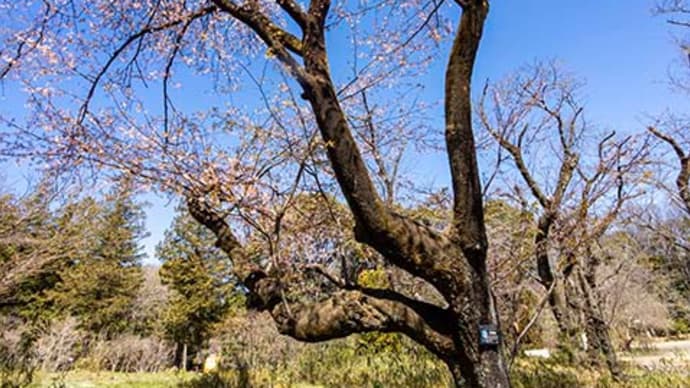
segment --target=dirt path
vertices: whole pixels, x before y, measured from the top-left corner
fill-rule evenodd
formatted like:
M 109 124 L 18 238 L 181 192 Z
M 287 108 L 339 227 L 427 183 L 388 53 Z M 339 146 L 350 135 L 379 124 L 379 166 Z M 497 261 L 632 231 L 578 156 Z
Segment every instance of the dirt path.
M 680 367 L 685 366 L 690 367 L 690 340 L 662 340 L 658 341 L 654 341 L 643 347 L 636 347 L 641 350 L 644 349 L 644 353 L 640 354 L 621 354 L 620 360 L 631 362 L 641 366 L 649 368 L 672 367 Z

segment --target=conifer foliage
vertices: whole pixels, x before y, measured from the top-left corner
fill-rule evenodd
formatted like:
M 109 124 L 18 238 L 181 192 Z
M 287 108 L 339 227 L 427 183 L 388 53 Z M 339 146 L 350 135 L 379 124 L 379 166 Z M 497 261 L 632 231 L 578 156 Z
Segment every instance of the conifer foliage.
M 157 248 L 157 256 L 163 262 L 160 272 L 161 279 L 172 291 L 167 308 L 162 319 L 166 336 L 176 344 L 176 352 L 175 361 L 178 366 L 185 369 L 191 366 L 192 360 L 209 338 L 213 324 L 222 321 L 226 313 L 239 302 L 239 294 L 235 288 L 235 282 L 227 265 L 227 261 L 222 252 L 213 246 L 214 237 L 210 231 L 192 219 L 184 208 L 180 208 L 178 213 L 164 239 Z
M 68 313 L 79 317 L 83 328 L 109 337 L 127 330 L 132 322 L 128 319 L 142 279 L 141 269 L 142 249 L 140 242 L 145 235 L 143 220 L 144 216 L 141 205 L 136 202 L 126 186 L 119 186 L 106 196 L 105 200 L 100 206 L 92 250 L 84 257 L 74 258 L 66 270 L 61 272 L 61 282 L 49 294 L 49 298 Z

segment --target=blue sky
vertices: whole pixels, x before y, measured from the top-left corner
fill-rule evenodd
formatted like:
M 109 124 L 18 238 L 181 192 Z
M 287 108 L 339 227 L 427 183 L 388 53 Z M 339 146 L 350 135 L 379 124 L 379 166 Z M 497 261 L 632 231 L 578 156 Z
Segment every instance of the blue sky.
M 653 117 L 668 109 L 678 112 L 688 112 L 688 95 L 674 93 L 669 86 L 669 72 L 690 65 L 686 56 L 681 53 L 675 40 L 683 30 L 675 29 L 666 22 L 666 17 L 653 15 L 654 0 L 547 1 L 541 0 L 504 1 L 492 2 L 474 73 L 474 92 L 478 93 L 486 80 L 497 81 L 522 66 L 540 60 L 544 61 L 555 60 L 571 73 L 585 82 L 582 94 L 587 120 L 595 127 L 624 133 L 642 130 L 653 121 Z M 448 183 L 448 171 L 443 155 L 431 155 L 415 160 L 416 165 L 422 165 L 423 177 L 443 185 Z M 445 62 L 444 57 L 429 74 L 428 87 L 441 94 Z M 447 50 L 438 54 L 446 56 Z
M 674 66 L 687 66 L 685 59 L 674 44 L 672 30 L 663 17 L 652 15 L 653 0 L 561 0 L 557 1 L 537 0 L 493 0 L 475 72 L 475 89 L 487 79 L 497 80 L 522 65 L 538 60 L 556 59 L 572 72 L 586 81 L 584 92 L 588 118 L 601 127 L 622 130 L 639 130 L 651 121 L 650 117 L 667 109 L 687 111 L 687 96 L 673 94 L 667 85 L 668 71 Z M 144 242 L 148 254 L 153 255 L 155 246 L 170 223 L 175 204 L 148 194 L 143 199 L 151 204 L 147 210 L 147 226 L 151 234 Z M 441 185 L 448 181 L 447 168 L 443 155 L 431 155 L 418 160 L 426 177 Z M 423 79 L 432 97 L 442 98 L 444 66 L 448 49 L 445 44 L 429 76 Z M 17 107 L 10 94 L 0 95 L 0 114 L 4 105 Z M 5 172 L 9 184 L 19 184 L 19 170 Z
M 663 16 L 652 16 L 653 0 L 546 1 L 540 0 L 518 1 L 495 1 L 493 5 L 477 67 L 477 79 L 494 78 L 509 71 L 518 64 L 541 58 L 558 58 L 569 69 L 586 80 L 587 109 L 591 118 L 603 125 L 630 127 L 638 127 L 646 122 L 645 114 L 654 114 L 668 107 L 687 108 L 687 99 L 683 96 L 671 94 L 666 84 L 669 67 L 678 64 L 682 58 L 674 43 L 670 27 Z

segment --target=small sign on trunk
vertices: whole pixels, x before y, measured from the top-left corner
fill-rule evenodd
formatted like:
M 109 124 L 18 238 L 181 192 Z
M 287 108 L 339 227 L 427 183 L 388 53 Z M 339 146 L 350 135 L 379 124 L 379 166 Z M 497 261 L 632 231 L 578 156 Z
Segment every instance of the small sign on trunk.
M 496 325 L 488 324 L 479 325 L 479 343 L 481 347 L 497 347 L 499 344 L 499 333 Z

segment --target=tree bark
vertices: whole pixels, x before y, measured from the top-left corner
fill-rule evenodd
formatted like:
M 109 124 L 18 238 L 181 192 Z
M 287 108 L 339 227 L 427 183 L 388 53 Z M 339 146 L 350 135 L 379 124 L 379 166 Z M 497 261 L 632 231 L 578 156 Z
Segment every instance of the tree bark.
M 537 269 L 540 281 L 542 285 L 546 290 L 550 290 L 554 282 L 555 284 L 548 297 L 549 304 L 559 329 L 562 336 L 568 337 L 572 336 L 573 328 L 573 321 L 567 306 L 563 279 L 555 276 L 550 262 L 548 250 L 549 248 L 549 237 L 552 224 L 555 220 L 555 217 L 550 211 L 540 217 L 535 238 L 535 249 Z
M 576 271 L 583 297 L 583 311 L 585 319 L 586 331 L 589 348 L 588 347 L 589 360 L 596 366 L 602 366 L 601 359 L 603 357 L 606 365 L 614 379 L 619 379 L 622 374 L 609 333 L 609 327 L 604 318 L 601 308 L 600 299 L 596 290 L 596 279 L 595 275 L 596 263 L 590 263 L 587 272 L 583 274 L 581 270 Z
M 457 356 L 451 360 L 445 360 L 454 379 L 456 386 L 461 387 L 510 387 L 510 381 L 503 354 L 503 342 L 501 338 L 499 345 L 494 347 L 484 347 L 479 344 L 479 325 L 490 324 L 500 329 L 499 322 L 487 276 L 484 280 L 478 279 L 474 299 L 478 309 L 471 311 L 466 310 L 460 314 L 458 333 L 458 346 L 462 346 L 459 350 Z
M 446 70 L 445 90 L 446 146 L 449 159 L 454 197 L 453 210 L 453 227 L 450 239 L 456 243 L 464 260 L 463 273 L 458 273 L 455 278 L 460 281 L 461 289 L 468 290 L 463 293 L 449 295 L 451 308 L 458 317 L 458 338 L 456 339 L 460 362 L 456 365 L 448 363 L 457 385 L 476 387 L 509 387 L 510 383 L 502 351 L 503 340 L 495 347 L 480 347 L 479 326 L 485 323 L 500 328 L 486 266 L 488 244 L 484 222 L 482 193 L 477 162 L 472 121 L 471 86 L 473 72 L 486 18 L 489 11 L 488 1 L 480 0 L 457 1 L 463 9 Z M 463 380 L 459 381 L 458 370 Z

